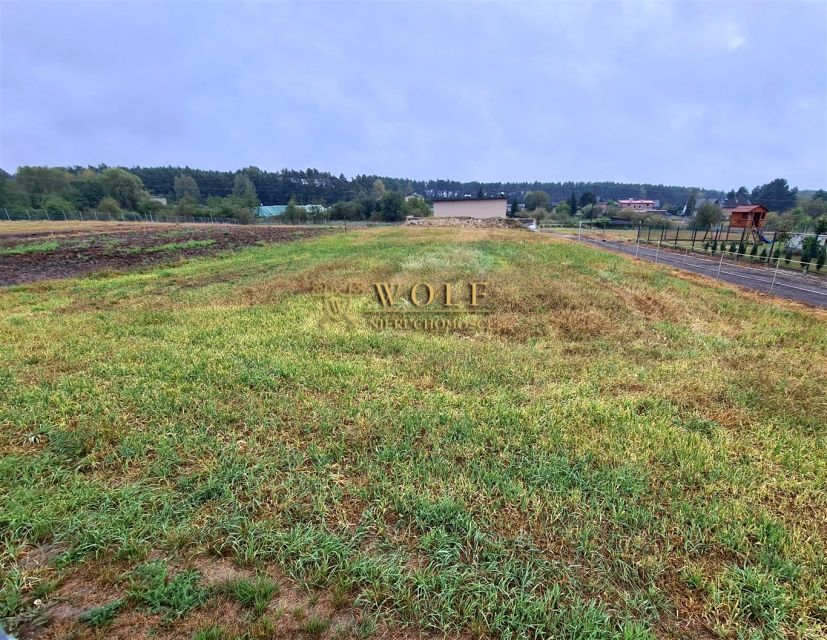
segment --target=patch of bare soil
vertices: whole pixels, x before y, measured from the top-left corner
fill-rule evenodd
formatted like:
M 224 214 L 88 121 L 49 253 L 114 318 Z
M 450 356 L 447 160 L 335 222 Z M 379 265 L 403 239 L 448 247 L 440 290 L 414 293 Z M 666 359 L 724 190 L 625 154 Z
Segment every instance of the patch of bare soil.
M 62 580 L 59 588 L 27 613 L 25 622 L 14 629 L 15 636 L 21 640 L 53 640 L 69 638 L 173 640 L 179 638 L 192 638 L 200 629 L 219 628 L 227 638 L 243 636 L 254 638 L 285 639 L 355 640 L 363 636 L 362 613 L 352 605 L 353 594 L 333 588 L 325 590 L 305 590 L 274 566 L 254 568 L 240 567 L 227 558 L 195 557 L 188 560 L 168 561 L 173 573 L 186 569 L 195 569 L 201 576 L 201 583 L 210 593 L 208 601 L 179 619 L 170 620 L 129 603 L 122 571 L 100 566 L 86 566 Z M 222 593 L 222 585 L 232 581 L 251 578 L 257 574 L 265 574 L 277 583 L 279 589 L 261 616 L 244 608 L 229 595 Z M 376 639 L 399 640 L 429 639 L 448 636 L 423 633 L 416 629 L 379 626 L 371 636 Z M 95 608 L 125 598 L 125 604 L 109 624 L 96 628 L 83 620 L 83 615 Z M 51 548 L 47 547 L 35 553 L 49 555 Z M 164 554 L 156 553 L 149 557 L 164 558 Z
M 205 225 L 201 226 L 143 225 L 137 228 L 101 231 L 97 228 L 90 231 L 78 230 L 51 235 L 13 234 L 0 237 L 0 248 L 10 248 L 45 242 L 57 242 L 58 246 L 51 250 L 0 256 L 0 286 L 18 284 L 56 278 L 75 277 L 103 270 L 125 270 L 172 262 L 189 257 L 207 255 L 253 245 L 288 242 L 317 235 L 326 230 L 294 227 L 236 226 Z M 194 242 L 200 243 L 192 246 L 186 244 Z

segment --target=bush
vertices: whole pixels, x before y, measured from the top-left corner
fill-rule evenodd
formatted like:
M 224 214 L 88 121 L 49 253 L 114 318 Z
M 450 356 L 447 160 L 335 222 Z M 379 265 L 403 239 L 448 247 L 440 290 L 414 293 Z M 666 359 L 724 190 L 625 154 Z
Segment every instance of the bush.
M 104 213 L 117 214 L 121 213 L 122 211 L 119 204 L 114 198 L 110 197 L 105 197 L 98 203 L 97 210 Z
M 73 211 L 75 208 L 70 201 L 58 196 L 51 195 L 44 200 L 42 205 L 44 209 L 49 212 L 55 212 L 64 211 L 62 212 Z
M 163 204 L 155 200 L 146 198 L 139 201 L 136 208 L 137 212 L 143 215 L 148 215 L 151 213 L 156 216 L 165 212 L 165 208 Z
M 175 206 L 175 215 L 184 216 L 195 216 L 199 215 L 199 211 L 198 202 L 193 198 L 189 196 L 185 196 L 178 201 Z

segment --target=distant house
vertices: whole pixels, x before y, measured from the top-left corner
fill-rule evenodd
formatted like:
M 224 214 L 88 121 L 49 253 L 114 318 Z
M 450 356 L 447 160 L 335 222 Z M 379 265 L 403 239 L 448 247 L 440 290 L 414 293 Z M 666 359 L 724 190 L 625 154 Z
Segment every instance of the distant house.
M 464 198 L 449 198 L 434 201 L 434 217 L 454 217 L 489 218 L 505 218 L 507 214 L 508 199 L 505 197 L 483 198 L 462 197 Z
M 424 200 L 424 197 L 421 195 L 416 193 L 412 193 L 405 196 L 405 201 L 418 200 Z
M 730 227 L 736 228 L 762 228 L 768 211 L 763 205 L 740 205 L 732 209 L 730 213 Z
M 703 203 L 710 203 L 721 208 L 725 216 L 730 216 L 732 212 L 736 207 L 751 204 L 748 200 L 729 199 L 717 198 L 698 198 L 695 203 L 695 212 Z M 684 214 L 686 214 L 685 208 L 684 206 Z
M 748 198 L 740 199 L 736 198 L 734 199 L 727 199 L 721 202 L 721 207 L 723 211 L 727 215 L 731 215 L 732 211 L 737 207 L 747 205 L 753 206 Z
M 149 196 L 149 200 L 160 204 L 166 206 L 167 204 L 167 199 L 166 197 L 154 196 Z
M 618 203 L 621 209 L 630 209 L 636 211 L 649 211 L 657 209 L 657 204 L 655 200 L 637 199 L 627 199 L 625 200 L 619 200 Z

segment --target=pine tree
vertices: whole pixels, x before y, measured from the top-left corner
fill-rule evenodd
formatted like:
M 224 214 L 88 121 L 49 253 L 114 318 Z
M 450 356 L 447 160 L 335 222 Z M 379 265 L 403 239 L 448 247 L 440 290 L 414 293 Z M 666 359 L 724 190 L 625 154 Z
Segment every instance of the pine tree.
M 576 196 L 574 192 L 572 192 L 569 198 L 568 203 L 571 211 L 571 215 L 576 215 L 578 208 L 578 201 Z

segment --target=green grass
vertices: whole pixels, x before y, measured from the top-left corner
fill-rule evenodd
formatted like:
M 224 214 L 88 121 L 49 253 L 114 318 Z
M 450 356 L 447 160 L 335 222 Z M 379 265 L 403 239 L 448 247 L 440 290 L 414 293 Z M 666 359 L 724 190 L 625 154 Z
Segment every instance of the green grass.
M 162 613 L 168 619 L 179 618 L 205 602 L 208 591 L 201 585 L 199 573 L 190 570 L 181 572 L 174 576 L 169 576 L 167 567 L 163 562 L 155 561 L 140 566 L 129 576 L 129 597 L 138 607 L 142 607 L 155 614 Z
M 27 254 L 46 252 L 52 251 L 56 249 L 60 246 L 60 243 L 56 241 L 48 241 L 46 242 L 23 244 L 10 247 L 0 247 L 0 256 L 7 256 Z
M 109 603 L 92 609 L 82 614 L 79 618 L 80 621 L 85 623 L 91 627 L 106 627 L 110 625 L 123 605 L 123 600 L 119 599 Z
M 258 615 L 262 615 L 273 598 L 279 591 L 278 583 L 269 578 L 260 576 L 252 579 L 240 579 L 232 581 L 223 586 L 222 591 L 228 594 L 245 607 L 253 610 Z
M 394 628 L 501 638 L 786 637 L 816 638 L 825 634 L 825 425 L 827 421 L 827 320 L 824 314 L 742 295 L 588 247 L 527 233 L 384 229 L 332 235 L 298 243 L 258 247 L 153 270 L 9 288 L 0 293 L 0 452 L 0 521 L 3 573 L 1 606 L 12 627 L 31 610 L 31 580 L 92 568 L 129 576 L 119 584 L 129 608 L 158 614 L 170 625 L 182 624 L 225 591 L 210 591 L 186 562 L 194 555 L 222 555 L 249 567 L 276 568 L 310 594 L 332 594 L 359 615 L 353 637 Z M 327 318 L 316 289 L 387 280 L 405 282 L 489 281 L 487 328 L 456 332 L 380 331 Z M 263 613 L 276 593 L 253 580 L 230 588 L 245 615 Z M 26 549 L 55 540 L 67 545 L 58 565 L 33 572 L 22 565 Z M 307 608 L 304 634 L 325 633 L 324 619 Z M 156 549 L 175 560 L 175 571 L 146 557 Z M 370 295 L 353 300 L 356 310 L 375 308 Z

